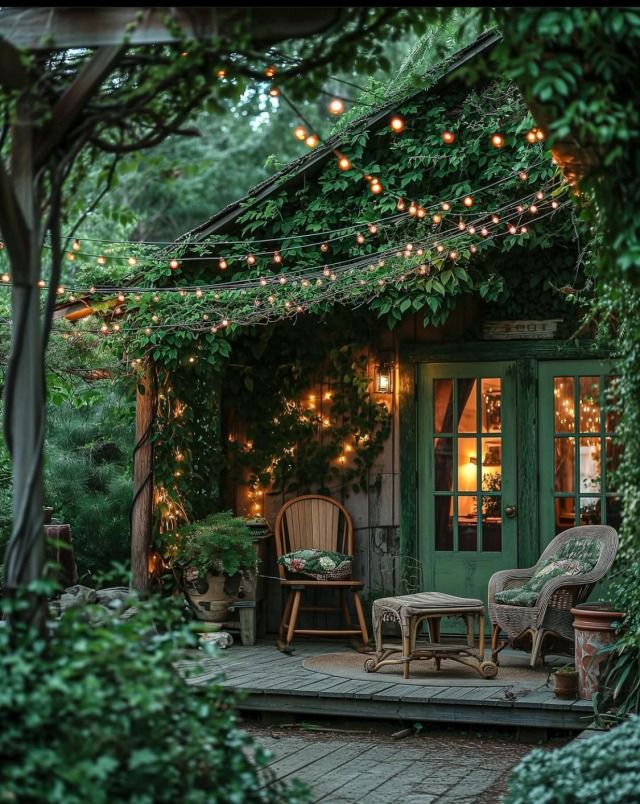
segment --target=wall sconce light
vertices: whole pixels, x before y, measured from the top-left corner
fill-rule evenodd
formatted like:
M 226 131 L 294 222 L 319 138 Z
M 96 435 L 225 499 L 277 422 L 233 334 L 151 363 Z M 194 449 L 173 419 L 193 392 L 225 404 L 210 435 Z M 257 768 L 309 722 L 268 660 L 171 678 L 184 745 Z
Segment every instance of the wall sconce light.
M 385 362 L 381 362 L 375 366 L 375 389 L 376 393 L 389 394 L 393 392 L 393 373 L 394 365 L 392 361 Z

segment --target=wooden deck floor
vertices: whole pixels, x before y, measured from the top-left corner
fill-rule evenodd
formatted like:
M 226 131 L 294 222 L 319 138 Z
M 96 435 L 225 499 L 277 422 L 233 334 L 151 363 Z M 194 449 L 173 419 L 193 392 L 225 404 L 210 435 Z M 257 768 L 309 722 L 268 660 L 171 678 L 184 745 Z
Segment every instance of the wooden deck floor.
M 371 681 L 345 678 L 303 668 L 304 659 L 318 654 L 349 650 L 343 643 L 300 642 L 292 656 L 279 652 L 272 642 L 249 647 L 236 645 L 220 653 L 217 658 L 205 657 L 199 661 L 200 669 L 188 682 L 195 685 L 209 683 L 223 673 L 222 685 L 242 692 L 245 696 L 240 706 L 243 710 L 281 713 L 285 715 L 315 715 L 356 718 L 377 718 L 401 721 L 445 722 L 579 730 L 588 727 L 593 715 L 592 702 L 580 700 L 558 700 L 547 685 L 547 672 L 540 670 L 534 684 L 529 680 L 526 686 L 518 681 L 499 686 L 485 684 L 478 676 L 477 685 L 469 686 L 469 679 L 460 684 L 439 681 L 436 672 L 428 684 L 400 683 L 393 677 L 372 677 Z

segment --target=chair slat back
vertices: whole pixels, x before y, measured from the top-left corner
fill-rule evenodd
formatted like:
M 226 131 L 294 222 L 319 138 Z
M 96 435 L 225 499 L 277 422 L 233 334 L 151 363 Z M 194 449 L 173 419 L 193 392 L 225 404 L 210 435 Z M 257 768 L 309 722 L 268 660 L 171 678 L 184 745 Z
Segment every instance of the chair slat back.
M 276 552 L 278 556 L 305 548 L 335 551 L 349 555 L 353 555 L 353 526 L 348 512 L 337 500 L 321 495 L 305 495 L 287 502 L 280 510 L 276 518 L 275 529 Z M 277 565 L 282 578 L 286 578 L 284 566 Z

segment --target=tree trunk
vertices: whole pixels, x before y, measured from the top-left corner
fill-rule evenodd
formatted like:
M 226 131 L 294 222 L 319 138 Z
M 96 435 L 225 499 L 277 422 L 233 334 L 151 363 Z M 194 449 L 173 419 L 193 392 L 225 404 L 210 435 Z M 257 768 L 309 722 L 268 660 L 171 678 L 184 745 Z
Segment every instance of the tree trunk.
M 147 596 L 149 589 L 149 553 L 151 538 L 151 523 L 153 500 L 153 447 L 151 438 L 156 406 L 156 391 L 153 364 L 147 359 L 144 377 L 139 379 L 136 397 L 136 444 L 134 456 L 134 495 L 131 514 L 131 540 L 132 584 L 141 596 Z

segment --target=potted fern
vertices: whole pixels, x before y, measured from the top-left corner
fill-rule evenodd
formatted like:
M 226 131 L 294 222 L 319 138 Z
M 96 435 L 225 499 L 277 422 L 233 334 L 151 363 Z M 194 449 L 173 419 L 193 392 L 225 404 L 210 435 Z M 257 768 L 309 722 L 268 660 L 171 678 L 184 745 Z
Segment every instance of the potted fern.
M 171 552 L 171 563 L 181 576 L 184 593 L 198 617 L 203 620 L 223 623 L 227 617 L 229 605 L 237 598 L 241 580 L 244 574 L 255 572 L 256 554 L 251 532 L 244 519 L 237 517 L 228 511 L 215 514 L 180 528 L 176 533 Z

